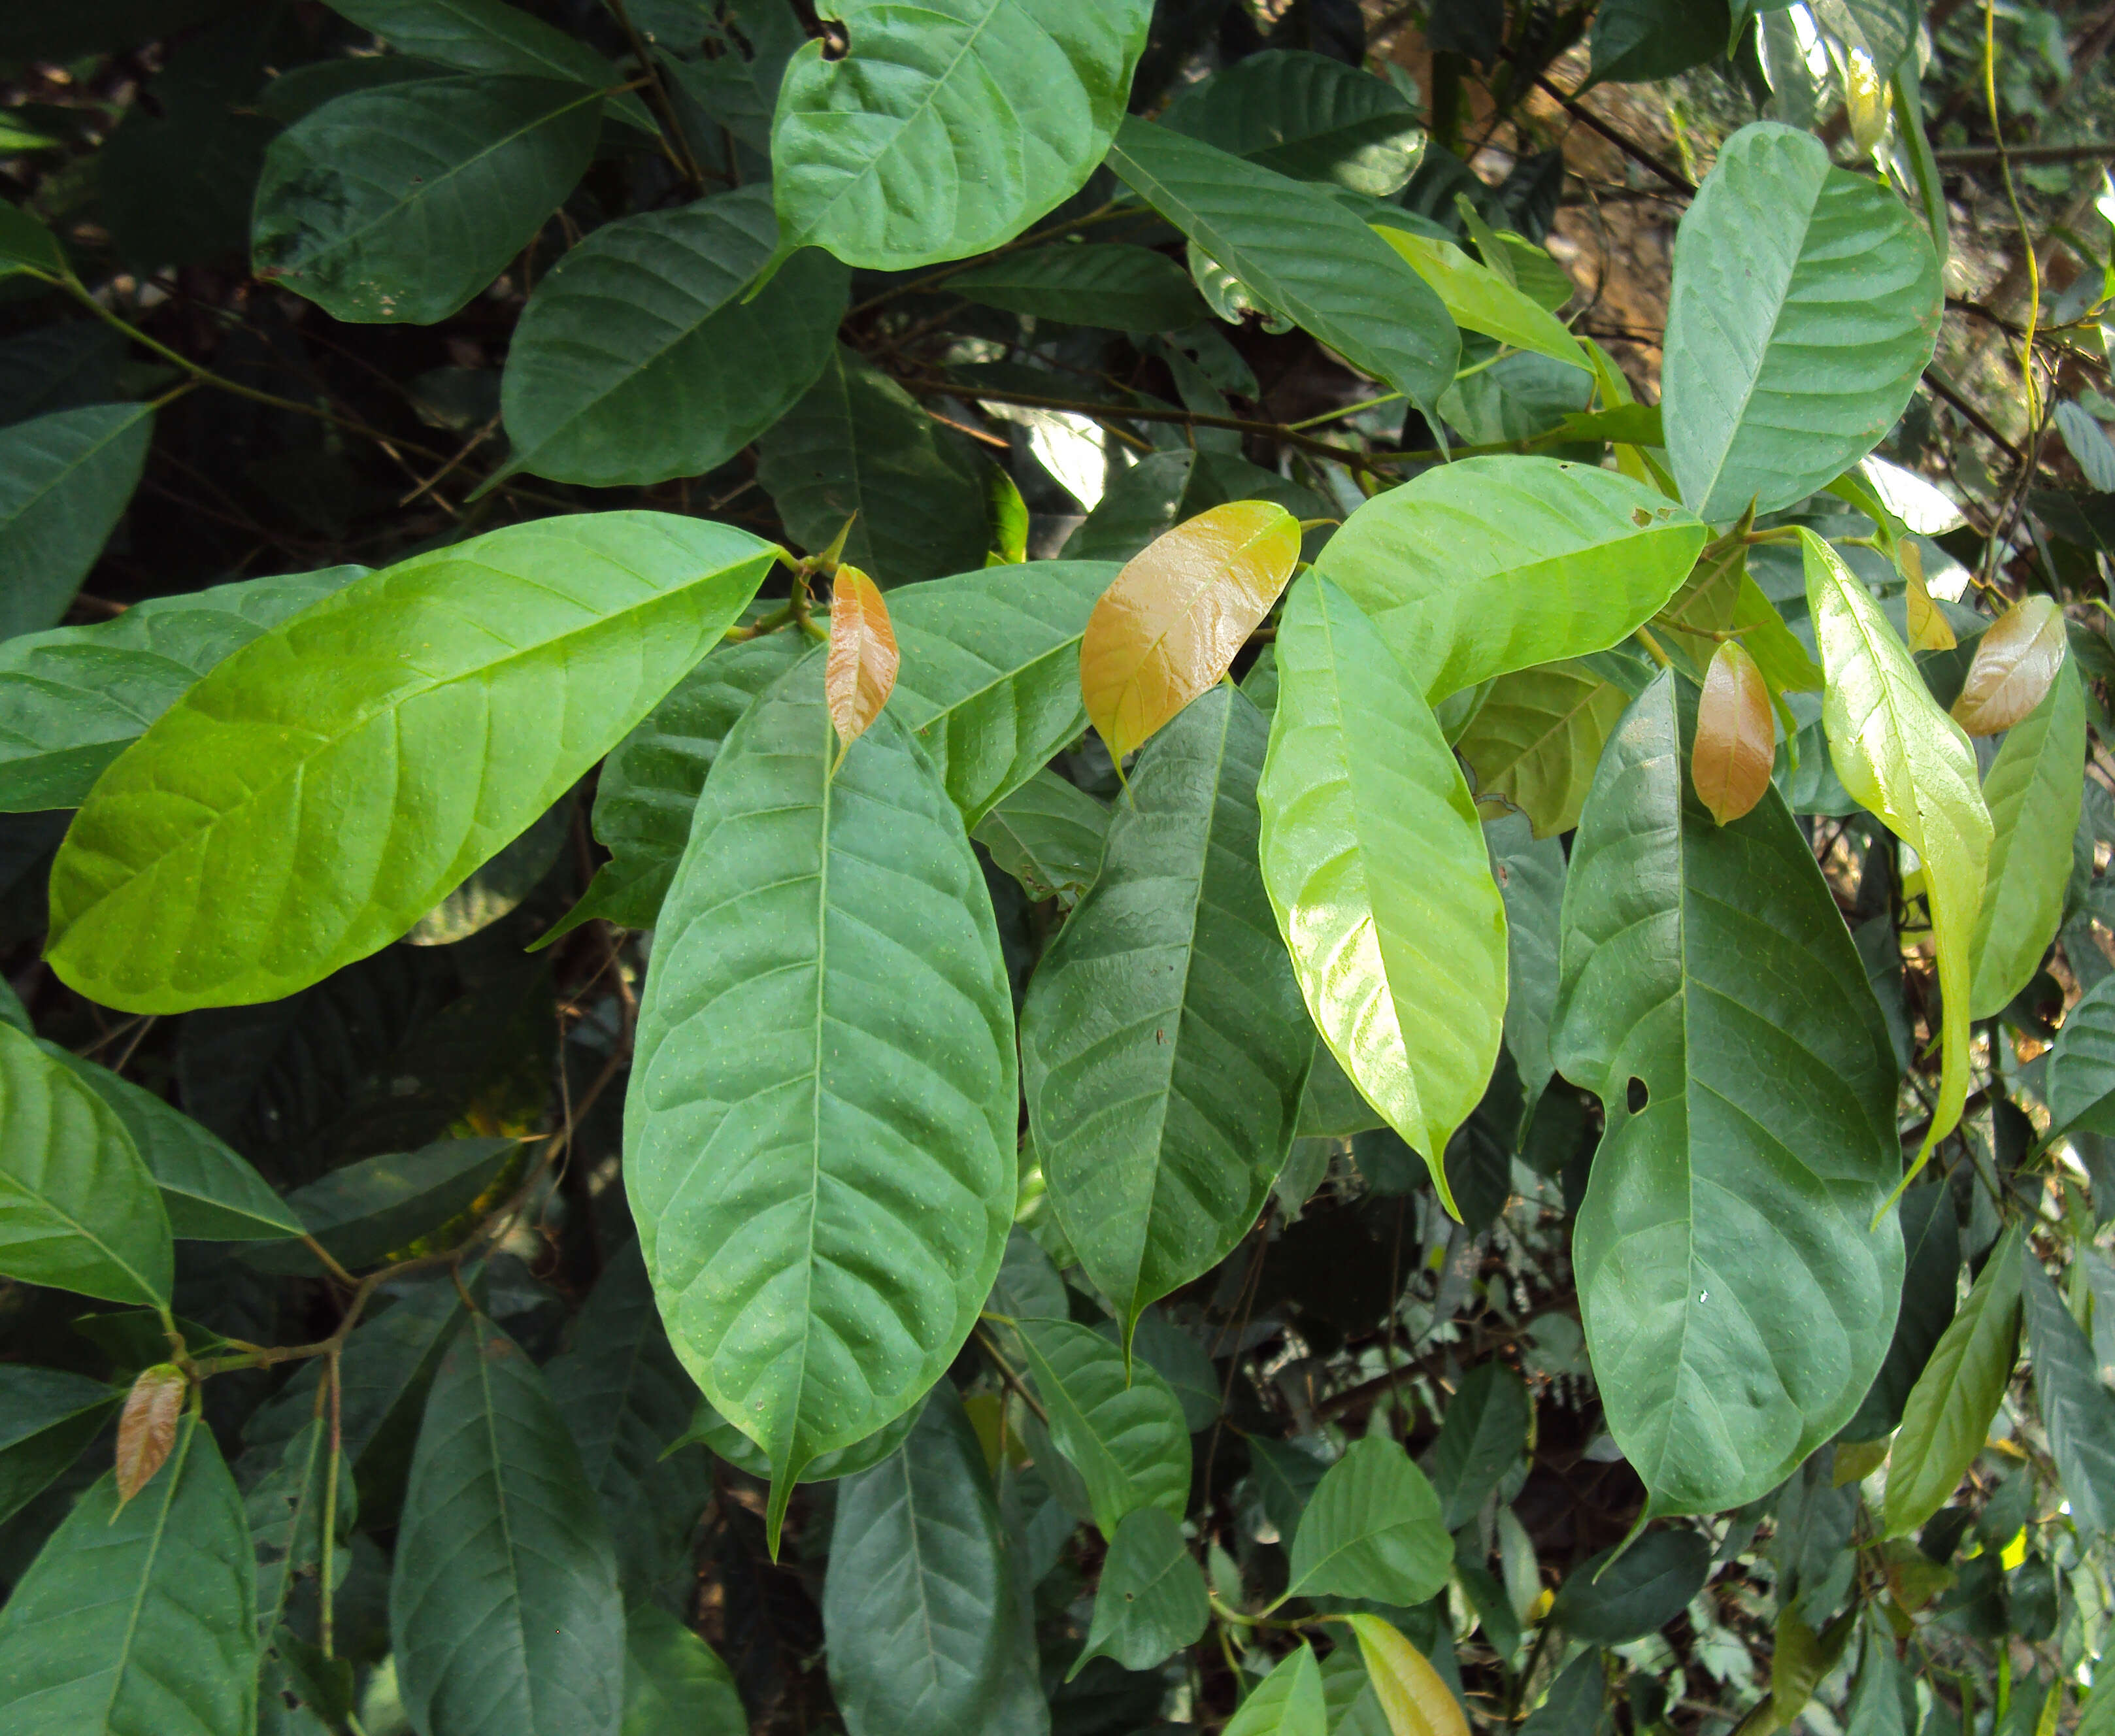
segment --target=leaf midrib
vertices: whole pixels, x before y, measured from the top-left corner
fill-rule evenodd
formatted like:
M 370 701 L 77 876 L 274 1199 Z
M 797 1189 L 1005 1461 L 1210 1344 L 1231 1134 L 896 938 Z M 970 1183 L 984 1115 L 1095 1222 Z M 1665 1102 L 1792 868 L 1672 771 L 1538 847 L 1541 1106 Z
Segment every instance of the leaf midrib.
M 167 1479 L 161 1504 L 149 1536 L 145 1561 L 142 1565 L 113 1669 L 103 1721 L 107 1729 L 112 1724 L 114 1711 L 129 1670 L 133 1646 L 184 1471 L 200 1424 L 196 1414 L 186 1417 L 177 1445 L 165 1466 Z

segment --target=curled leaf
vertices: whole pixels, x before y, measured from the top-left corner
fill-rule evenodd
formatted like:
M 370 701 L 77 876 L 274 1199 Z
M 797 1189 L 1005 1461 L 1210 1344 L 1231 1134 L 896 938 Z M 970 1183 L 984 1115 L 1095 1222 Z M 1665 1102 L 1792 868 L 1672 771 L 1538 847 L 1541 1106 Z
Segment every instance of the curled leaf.
M 1359 1641 L 1361 1656 L 1392 1736 L 1468 1736 L 1468 1728 L 1459 1702 L 1427 1659 L 1393 1625 L 1377 1616 L 1356 1614 L 1349 1618 Z
M 1908 643 L 1913 650 L 1943 650 L 1954 648 L 1957 642 L 1953 630 L 1929 592 L 1918 545 L 1906 540 L 1897 544 L 1897 563 L 1906 581 L 1906 601 Z
M 1094 608 L 1080 649 L 1081 689 L 1089 717 L 1119 763 L 1224 674 L 1237 651 L 1264 617 L 1289 580 L 1300 556 L 1300 525 L 1282 506 L 1249 499 L 1214 507 L 1168 531 L 1127 563 Z
M 2066 626 L 2060 606 L 2048 596 L 2036 595 L 2024 598 L 2007 609 L 1982 636 L 1952 715 L 1970 736 L 1989 736 L 2010 728 L 2032 712 L 2047 693 L 2067 654 Z
M 187 1377 L 174 1364 L 164 1363 L 147 1367 L 137 1376 L 126 1399 L 119 1421 L 116 1446 L 115 1472 L 120 1509 L 150 1481 L 172 1451 L 187 1389 Z
M 1709 664 L 1699 704 L 1691 769 L 1697 795 L 1720 826 L 1741 817 L 1755 806 L 1769 784 L 1775 749 L 1775 722 L 1766 683 L 1753 658 L 1734 640 L 1720 642 Z
M 886 704 L 895 686 L 900 659 L 893 628 L 880 590 L 865 573 L 853 566 L 839 567 L 834 581 L 824 682 L 828 714 L 843 753 L 869 727 Z

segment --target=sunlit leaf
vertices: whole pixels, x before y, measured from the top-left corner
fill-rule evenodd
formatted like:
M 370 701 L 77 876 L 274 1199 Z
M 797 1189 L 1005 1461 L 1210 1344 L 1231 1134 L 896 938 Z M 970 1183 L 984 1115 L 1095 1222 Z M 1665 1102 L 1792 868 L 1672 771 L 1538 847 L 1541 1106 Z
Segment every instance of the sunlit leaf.
M 1776 725 L 1767 687 L 1757 665 L 1737 640 L 1722 641 L 1711 660 L 1699 700 L 1691 760 L 1692 778 L 1699 798 L 1722 826 L 1752 810 L 1769 787 L 1776 746 Z
M 1952 627 L 1929 593 L 1917 544 L 1904 539 L 1899 548 L 1898 560 L 1906 578 L 1906 618 L 1908 644 L 1912 650 L 1943 650 L 1953 649 L 1958 642 Z
M 190 1384 L 182 1370 L 166 1362 L 145 1369 L 135 1378 L 121 1411 L 117 1435 L 114 1475 L 120 1507 L 132 1499 L 162 1467 L 170 1454 Z
M 1961 691 L 1951 710 L 1953 718 L 1970 736 L 1989 736 L 2009 729 L 2034 711 L 2048 692 L 2067 656 L 2066 623 L 2060 604 L 2047 595 L 2035 593 L 2011 605 L 1979 638 Z
M 867 729 L 887 703 L 896 682 L 901 658 L 888 611 L 879 589 L 856 567 L 840 567 L 833 584 L 824 677 L 826 701 L 842 755 Z
M 1604 743 L 1628 705 L 1630 696 L 1581 664 L 1566 660 L 1498 677 L 1454 748 L 1474 782 L 1480 813 L 1488 819 L 1515 811 L 1525 816 L 1537 839 L 1553 838 L 1577 825 Z
M 1459 327 L 1488 335 L 1513 348 L 1539 354 L 1590 372 L 1590 362 L 1561 320 L 1522 293 L 1489 266 L 1478 263 L 1452 243 L 1388 225 L 1374 225 L 1375 230 L 1437 293 Z

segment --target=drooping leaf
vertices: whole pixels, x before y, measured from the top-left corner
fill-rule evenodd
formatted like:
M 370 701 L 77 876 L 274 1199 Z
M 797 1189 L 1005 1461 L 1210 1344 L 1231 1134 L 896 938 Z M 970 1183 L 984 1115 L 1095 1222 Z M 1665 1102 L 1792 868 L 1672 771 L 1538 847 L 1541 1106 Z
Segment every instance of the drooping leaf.
M 651 483 L 712 471 L 772 425 L 811 387 L 830 359 L 848 276 L 838 263 L 812 249 L 796 253 L 753 302 L 741 298 L 776 246 L 777 226 L 768 186 L 739 188 L 674 210 L 638 213 L 603 227 L 567 252 L 537 286 L 511 337 L 502 384 L 502 408 L 519 468 L 562 481 L 597 486 Z
M 276 1240 L 303 1233 L 302 1222 L 249 1163 L 202 1126 L 155 1095 L 107 1068 L 48 1045 L 45 1052 L 67 1067 L 104 1101 L 124 1127 L 158 1189 L 175 1237 L 215 1241 Z
M 757 480 L 771 496 L 792 539 L 810 550 L 823 550 L 851 521 L 842 556 L 887 586 L 980 567 L 989 542 L 983 461 L 961 437 L 929 419 L 903 388 L 863 358 L 839 345 L 810 389 L 760 440 Z
M 1929 241 L 1888 189 L 1831 165 L 1827 149 L 1814 135 L 1773 122 L 1755 122 L 1728 139 L 1677 233 L 1662 398 L 1668 455 L 1685 503 L 1709 523 L 1727 523 L 1751 505 L 1764 513 L 1790 505 L 1848 469 L 1876 445 L 1902 411 L 1935 344 L 1942 308 L 1938 265 Z
M 23 635 L 0 645 L 0 811 L 25 811 L 79 806 L 103 767 L 220 660 L 274 626 L 367 572 L 365 567 L 349 566 L 280 577 L 241 581 L 195 593 L 142 600 L 112 621 Z
M 1399 1444 L 1384 1434 L 1372 1434 L 1354 1443 L 1321 1479 L 1306 1504 L 1292 1542 L 1287 1596 L 1360 1597 L 1402 1607 L 1422 1603 L 1443 1587 L 1452 1564 L 1452 1548 L 1433 1487 Z
M 821 246 L 853 266 L 900 271 L 980 253 L 1007 241 L 1079 189 L 1099 163 L 1122 119 L 1133 67 L 1144 47 L 1151 7 L 1142 0 L 947 0 L 902 17 L 869 0 L 842 0 L 835 13 L 848 26 L 849 52 L 828 58 L 820 42 L 808 42 L 787 64 L 770 141 L 783 246 Z
M 71 1068 L 44 1054 L 35 1040 L 11 1024 L 0 1023 L 0 1274 L 124 1303 L 167 1306 L 173 1281 L 170 1224 L 153 1179 L 117 1114 Z
M 1473 259 L 1453 243 L 1387 224 L 1374 224 L 1376 231 L 1438 295 L 1459 327 L 1489 336 L 1512 348 L 1541 355 L 1590 373 L 1592 365 L 1563 323 L 1489 266 Z
M 888 609 L 879 587 L 856 567 L 840 567 L 833 584 L 824 680 L 826 701 L 842 755 L 869 728 L 887 703 L 897 681 L 901 657 Z
M 404 1705 L 416 1727 L 470 1736 L 617 1736 L 625 1679 L 624 1615 L 613 1549 L 577 1451 L 539 1371 L 503 1330 L 475 1316 L 444 1357 L 426 1406 L 398 1532 L 389 1597 L 391 1637 Z
M 667 1450 L 688 1428 L 697 1399 L 696 1389 L 669 1347 L 635 1239 L 608 1261 L 577 1317 L 570 1347 L 544 1369 L 552 1398 L 577 1444 L 586 1479 L 596 1495 L 617 1551 L 622 1579 L 634 1591 L 651 1590 L 681 1576 L 687 1566 L 691 1534 L 711 1493 L 708 1463 L 701 1454 Z
M 1754 660 L 1736 640 L 1723 641 L 1711 659 L 1700 697 L 1691 758 L 1691 778 L 1700 799 L 1718 824 L 1725 824 L 1751 811 L 1770 785 L 1776 742 L 1776 724 L 1765 681 Z
M 209 1427 L 192 1414 L 180 1421 L 172 1449 L 155 1478 L 131 1502 L 121 1504 L 113 1474 L 104 1475 L 73 1509 L 0 1608 L 0 1725 L 16 1736 L 217 1736 L 252 1727 L 259 1647 L 255 1612 L 255 1563 L 241 1500 Z
M 1392 1623 L 1376 1615 L 1360 1614 L 1349 1617 L 1367 1672 L 1392 1736 L 1468 1736 L 1468 1725 L 1455 1696 L 1427 1659 Z
M 698 519 L 628 512 L 525 522 L 406 561 L 356 581 L 224 659 L 103 773 L 53 867 L 52 962 L 67 982 L 106 1004 L 153 1012 L 267 1000 L 291 994 L 401 935 L 476 867 L 551 806 L 718 639 L 750 599 L 773 556 L 770 546 L 743 532 Z M 393 648 L 419 644 L 415 664 Z
M 1618 1555 L 1605 1550 L 1573 1568 L 1559 1589 L 1548 1619 L 1576 1638 L 1602 1646 L 1626 1644 L 1656 1632 L 1674 1619 L 1705 1585 L 1714 1565 L 1709 1541 L 1697 1532 L 1681 1529 L 1649 1531 Z
M 626 1613 L 626 1668 L 622 1736 L 748 1736 L 750 1727 L 735 1682 L 726 1665 L 704 1641 L 657 1604 L 643 1601 L 632 1605 Z
M 2061 922 L 2071 867 L 2071 842 L 2079 826 L 2086 747 L 2084 693 L 2076 666 L 2066 661 L 2045 697 L 2030 714 L 2011 726 L 1982 786 L 1993 831 L 1988 870 L 1970 947 L 1970 1018 L 1986 1018 L 2001 1012 L 2031 979 Z
M 190 1383 L 183 1371 L 166 1362 L 144 1368 L 132 1382 L 121 1411 L 117 1434 L 114 1476 L 120 1508 L 140 1493 L 170 1456 Z
M 1032 901 L 1056 898 L 1070 906 L 1093 884 L 1101 861 L 1111 817 L 1108 806 L 1045 769 L 1002 798 L 979 820 L 971 835 L 991 853 L 994 864 L 1018 880 Z
M 127 505 L 139 482 L 153 433 L 154 410 L 148 405 L 103 404 L 56 411 L 0 429 L 0 640 L 51 628 L 64 613 Z
M 1480 814 L 1489 819 L 1514 811 L 1525 816 L 1537 839 L 1551 839 L 1577 825 L 1604 744 L 1629 704 L 1628 695 L 1582 664 L 1567 660 L 1500 676 L 1493 682 L 1468 727 L 1453 746 L 1473 778 Z
M 11 1362 L 0 1366 L 0 1522 L 11 1518 L 68 1467 L 100 1430 L 124 1394 L 103 1383 L 60 1371 Z
M 1327 1712 L 1318 1665 L 1312 1648 L 1303 1640 L 1295 1651 L 1287 1655 L 1250 1693 L 1223 1731 L 1223 1736 L 1328 1736 Z
M 1354 602 L 1317 572 L 1292 587 L 1274 643 L 1282 685 L 1259 788 L 1262 873 L 1316 1029 L 1360 1092 L 1428 1164 L 1442 1199 L 1452 1205 L 1442 1165 L 1447 1139 L 1480 1100 L 1500 1044 L 1507 966 L 1505 916 L 1466 787 L 1417 687 Z
M 1042 247 L 1009 255 L 947 278 L 947 291 L 986 305 L 1062 323 L 1138 333 L 1165 333 L 1202 323 L 1209 314 L 1181 265 L 1163 255 L 1136 245 L 1119 243 Z
M 1161 1508 L 1146 1506 L 1125 1515 L 1112 1540 L 1098 1585 L 1087 1642 L 1069 1674 L 1075 1677 L 1092 1657 L 1105 1655 L 1131 1671 L 1152 1669 L 1200 1637 L 1210 1616 L 1204 1575 L 1187 1549 L 1180 1523 Z
M 1906 1256 L 1902 1300 L 1888 1357 L 1841 1439 L 1853 1443 L 1882 1440 L 1900 1423 L 1906 1400 L 1954 1314 L 1961 1252 L 1956 1215 L 1946 1184 L 1938 1182 L 1905 1189 L 1899 1205 Z
M 489 1137 L 443 1140 L 408 1153 L 387 1155 L 347 1164 L 286 1196 L 286 1205 L 307 1231 L 342 1266 L 352 1270 L 374 1265 L 464 1213 L 500 1178 L 522 1149 L 516 1140 Z M 321 1270 L 313 1254 L 302 1243 L 266 1242 L 245 1251 L 245 1259 L 264 1271 L 284 1274 L 310 1274 Z
M 1218 1264 L 1254 1224 L 1288 1151 L 1314 1042 L 1257 866 L 1256 786 L 1269 734 L 1246 696 L 1223 684 L 1189 705 L 1139 758 L 1127 798 L 1115 811 L 1097 879 L 1039 961 L 1021 1015 L 1021 1071 L 1036 1148 L 1059 1220 L 1089 1275 L 1115 1305 L 1126 1335 L 1143 1307 Z
M 1215 507 L 1168 531 L 1126 564 L 1091 612 L 1080 648 L 1080 683 L 1089 716 L 1119 764 L 1226 673 L 1238 650 L 1276 601 L 1300 558 L 1299 525 L 1281 506 L 1250 500 Z
M 1368 501 L 1352 513 L 1317 560 L 1315 572 L 1357 602 L 1430 703 L 1505 673 L 1613 646 L 1659 610 L 1687 576 L 1705 539 L 1703 527 L 1663 497 L 1615 471 L 1540 458 L 1502 456 L 1470 458 L 1434 468 Z
M 1865 969 L 1805 838 L 1773 791 L 1749 814 L 1722 827 L 1704 811 L 1681 775 L 1695 728 L 1694 698 L 1665 671 L 1634 702 L 1605 752 L 1571 855 L 1553 1052 L 1560 1070 L 1601 1097 L 1607 1120 L 1573 1237 L 1582 1320 L 1612 1434 L 1650 1491 L 1652 1513 L 1715 1511 L 1752 1499 L 1773 1486 L 1851 1417 L 1884 1357 L 1902 1282 L 1902 1237 L 1892 1215 L 1874 1221 L 1898 1175 L 1893 1053 Z
M 1392 198 L 1411 179 L 1423 151 L 1424 136 L 1415 108 L 1388 80 L 1321 53 L 1268 48 L 1223 66 L 1214 75 L 1181 90 L 1163 117 L 1165 125 L 1296 180 L 1327 181 L 1381 199 Z
M 1449 1534 L 1470 1522 L 1525 1450 L 1532 1411 L 1527 1389 L 1517 1374 L 1498 1362 L 1480 1363 L 1464 1375 L 1442 1417 L 1441 1432 L 1431 1454 L 1431 1477 L 1442 1504 L 1442 1526 Z
M 1970 736 L 1987 736 L 2009 730 L 2035 711 L 2048 691 L 2066 659 L 2067 630 L 2062 608 L 2047 595 L 2032 594 L 2012 604 L 1980 636 L 1960 694 L 1951 710 L 1953 719 Z
M 1175 131 L 1134 117 L 1125 122 L 1109 154 L 1110 166 L 1121 178 L 1272 312 L 1299 325 L 1356 365 L 1429 409 L 1452 381 L 1458 360 L 1459 335 L 1438 296 L 1357 218 L 1321 191 Z
M 1015 1201 L 1016 1086 L 1012 999 L 983 875 L 937 771 L 892 711 L 885 710 L 837 771 L 819 659 L 809 659 L 765 692 L 729 736 L 704 791 L 662 920 L 645 994 L 626 1123 L 626 1182 L 672 1344 L 707 1397 L 771 1454 L 778 1515 L 798 1472 L 814 1457 L 864 1438 L 908 1408 L 943 1373 L 968 1334 L 998 1265 Z M 746 1164 L 699 1164 L 696 1154 L 722 1136 L 759 1155 Z
M 571 191 L 587 167 L 599 133 L 602 96 L 576 83 L 512 74 L 478 74 L 389 84 L 336 97 L 279 135 L 268 149 L 256 200 L 251 248 L 256 275 L 307 296 L 335 318 L 350 322 L 431 324 L 449 318 L 493 281 Z
M 1891 1449 L 1882 1516 L 1887 1536 L 1901 1536 L 1922 1525 L 1954 1491 L 1980 1451 L 2016 1360 L 2021 1321 L 2021 1233 L 2016 1222 L 2000 1236 L 1968 1297 L 1943 1333 L 1908 1396 Z
M 1012 1550 L 975 1433 L 951 1385 L 941 1381 L 902 1447 L 875 1467 L 846 1481 L 838 1494 L 823 1611 L 831 1686 L 851 1736 L 919 1736 L 919 1733 L 1004 1728 L 994 1715 L 1019 1689 L 1025 1666 L 1024 1615 Z
M 2115 1398 L 2102 1383 L 2092 1346 L 2056 1291 L 2039 1258 L 2026 1253 L 2021 1265 L 2023 1318 L 2038 1403 L 2066 1497 L 2083 1532 L 2104 1533 L 2115 1516 Z
M 1095 1522 L 1106 1538 L 1113 1538 L 1126 1513 L 1156 1505 L 1179 1520 L 1186 1508 L 1192 1463 L 1189 1437 L 1179 1403 L 1158 1374 L 1136 1359 L 1126 1368 L 1122 1351 L 1108 1339 L 1068 1320 L 1032 1320 L 1016 1323 L 1031 1378 L 1048 1414 L 1051 1440 L 1085 1482 Z
M 1915 664 L 1866 590 L 1831 546 L 1802 527 L 1800 532 L 1810 612 L 1828 682 L 1824 717 L 1833 767 L 1847 792 L 1915 851 L 1924 866 L 1943 1003 L 1943 1061 L 1938 1097 L 1916 1164 L 1957 1125 L 1966 1093 L 1974 935 L 1992 843 L 1992 823 L 1976 778 L 1975 753 L 1958 726 L 1938 709 Z

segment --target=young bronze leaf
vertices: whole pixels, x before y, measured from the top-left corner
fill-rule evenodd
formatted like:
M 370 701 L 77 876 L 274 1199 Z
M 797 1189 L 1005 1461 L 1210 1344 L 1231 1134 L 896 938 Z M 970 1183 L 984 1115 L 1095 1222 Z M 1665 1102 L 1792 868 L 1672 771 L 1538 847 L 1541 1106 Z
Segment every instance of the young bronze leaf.
M 119 1507 L 128 1502 L 156 1475 L 172 1450 L 188 1385 L 184 1372 L 171 1363 L 148 1366 L 138 1375 L 128 1394 L 119 1420 L 116 1449 L 115 1470 Z
M 1691 768 L 1698 797 L 1721 826 L 1746 814 L 1755 806 L 1769 784 L 1775 746 L 1775 722 L 1765 682 L 1754 660 L 1737 641 L 1721 641 L 1709 667 L 1699 704 Z
M 895 685 L 900 660 L 893 628 L 880 590 L 866 574 L 853 566 L 840 567 L 835 579 L 825 670 L 826 697 L 831 720 L 840 744 L 840 760 L 884 707 Z
M 1089 618 L 1080 648 L 1081 689 L 1089 717 L 1119 763 L 1226 673 L 1235 654 L 1274 603 L 1299 560 L 1300 525 L 1281 505 L 1250 499 L 1213 507 L 1166 533 L 1126 563 Z
M 1952 708 L 1952 716 L 1970 736 L 1989 736 L 2008 729 L 2031 713 L 2048 691 L 2067 654 L 2066 626 L 2060 606 L 2048 596 L 2036 595 L 2021 599 L 1997 619 L 1980 639 L 1961 693 Z

